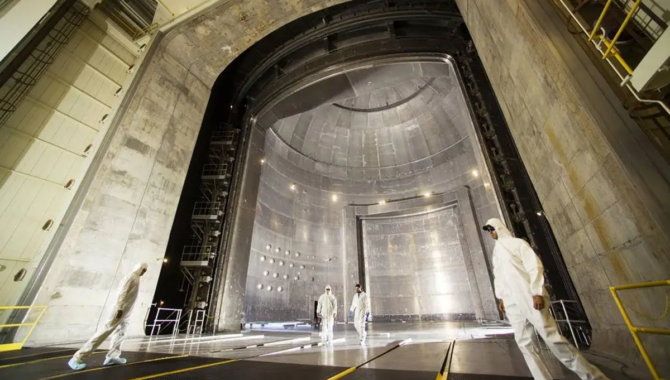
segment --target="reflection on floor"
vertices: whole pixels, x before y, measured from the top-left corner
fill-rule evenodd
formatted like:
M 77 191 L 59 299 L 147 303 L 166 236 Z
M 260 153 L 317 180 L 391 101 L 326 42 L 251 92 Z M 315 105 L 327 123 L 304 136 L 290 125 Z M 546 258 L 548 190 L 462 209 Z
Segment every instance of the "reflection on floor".
M 346 379 L 434 379 L 445 366 L 450 379 L 495 379 L 503 376 L 509 380 L 531 377 L 522 357 L 510 334 L 510 328 L 503 326 L 482 326 L 476 323 L 451 322 L 446 323 L 384 324 L 370 323 L 368 339 L 364 345 L 359 344 L 356 332 L 351 325 L 338 325 L 335 332 L 335 341 L 333 345 L 321 346 L 318 332 L 303 329 L 280 331 L 271 329 L 256 329 L 238 334 L 224 334 L 194 337 L 181 336 L 175 339 L 169 337 L 129 339 L 123 347 L 130 364 L 117 367 L 101 367 L 105 347 L 90 358 L 88 370 L 76 373 L 67 369 L 66 362 L 80 343 L 61 347 L 38 348 L 0 354 L 0 379 L 45 379 L 68 378 L 76 375 L 76 379 L 149 379 L 153 378 L 244 379 L 259 379 L 269 375 L 283 376 L 287 379 L 328 379 L 339 374 Z M 577 379 L 574 375 L 565 370 L 545 349 L 543 353 L 554 379 Z M 616 369 L 610 369 L 606 362 L 597 362 L 613 380 L 629 379 Z M 451 360 L 446 360 L 452 348 Z

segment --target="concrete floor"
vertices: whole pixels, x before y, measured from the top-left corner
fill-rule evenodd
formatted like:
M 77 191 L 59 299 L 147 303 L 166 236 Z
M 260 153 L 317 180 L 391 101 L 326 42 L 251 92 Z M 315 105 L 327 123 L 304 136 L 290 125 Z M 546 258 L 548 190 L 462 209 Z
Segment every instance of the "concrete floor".
M 133 363 L 132 370 L 144 370 L 151 374 L 159 374 L 176 368 L 199 378 L 209 378 L 202 366 L 217 366 L 216 373 L 222 376 L 230 371 L 231 379 L 248 370 L 286 372 L 287 378 L 294 378 L 292 371 L 303 372 L 298 378 L 327 378 L 352 367 L 358 367 L 355 373 L 344 378 L 386 379 L 391 378 L 433 379 L 441 369 L 450 346 L 455 340 L 454 353 L 448 372 L 456 378 L 461 374 L 478 379 L 493 375 L 514 378 L 530 378 L 530 374 L 514 341 L 509 335 L 512 331 L 506 326 L 484 327 L 475 322 L 451 322 L 447 323 L 423 323 L 403 324 L 377 323 L 369 324 L 369 337 L 364 345 L 359 344 L 353 325 L 336 325 L 334 345 L 321 346 L 318 332 L 311 330 L 279 331 L 256 329 L 238 334 L 222 334 L 214 336 L 186 337 L 180 336 L 173 340 L 169 337 L 128 339 L 123 348 Z M 4 378 L 3 371 L 18 371 L 4 374 L 13 379 L 45 379 L 55 375 L 60 378 L 73 375 L 65 366 L 68 357 L 80 344 L 49 348 L 55 352 L 52 359 L 37 361 L 26 359 L 25 365 L 4 368 L 0 357 L 0 378 Z M 95 375 L 105 379 L 107 372 L 113 378 L 140 378 L 133 372 L 119 374 L 120 369 L 112 371 L 99 367 L 103 354 L 93 355 L 90 363 Z M 577 379 L 577 377 L 562 367 L 545 348 L 543 355 L 554 379 Z M 599 360 L 593 362 L 600 366 L 612 380 L 639 378 L 624 375 L 616 363 Z M 240 360 L 246 364 L 232 366 L 228 359 Z M 108 342 L 100 348 L 107 348 Z

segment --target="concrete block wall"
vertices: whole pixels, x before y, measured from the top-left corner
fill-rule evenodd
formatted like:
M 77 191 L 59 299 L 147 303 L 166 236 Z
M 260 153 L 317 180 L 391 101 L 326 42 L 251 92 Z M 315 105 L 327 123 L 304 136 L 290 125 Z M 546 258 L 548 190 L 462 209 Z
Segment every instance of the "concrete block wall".
M 499 101 L 515 141 L 559 243 L 567 266 L 594 330 L 593 349 L 627 359 L 640 357 L 608 290 L 608 286 L 667 279 L 670 272 L 670 247 L 662 220 L 668 217 L 668 170 L 656 158 L 653 147 L 642 138 L 602 79 L 579 48 L 575 48 L 562 20 L 548 2 L 537 0 L 511 1 L 457 0 L 476 47 Z M 631 314 L 637 324 L 667 328 L 670 323 L 642 317 L 662 314 L 665 302 L 663 289 L 627 292 L 623 303 L 640 312 Z M 667 367 L 668 345 L 661 342 L 663 338 L 647 337 L 647 345 L 658 365 Z
M 139 260 L 149 263 L 149 271 L 143 278 L 136 310 L 132 315 L 130 335 L 142 335 L 145 312 L 153 296 L 174 214 L 209 94 L 210 89 L 159 48 L 141 79 L 134 97 L 122 118 L 101 167 L 45 281 L 34 303 L 50 306 L 30 340 L 35 344 L 82 340 L 87 339 L 112 311 L 117 284 Z
M 98 147 L 121 100 L 124 86 L 128 86 L 133 77 L 127 70 L 137 61 L 139 53 L 125 47 L 90 19 L 86 19 L 17 109 L 0 129 L 0 286 L 3 290 L 0 295 L 0 305 L 14 305 L 17 301 L 39 264 Z M 20 269 L 26 269 L 27 273 L 22 281 L 14 281 L 14 276 Z M 54 220 L 54 226 L 47 232 L 41 229 L 48 220 Z M 70 180 L 75 182 L 69 189 L 65 187 Z M 89 145 L 93 146 L 84 154 Z

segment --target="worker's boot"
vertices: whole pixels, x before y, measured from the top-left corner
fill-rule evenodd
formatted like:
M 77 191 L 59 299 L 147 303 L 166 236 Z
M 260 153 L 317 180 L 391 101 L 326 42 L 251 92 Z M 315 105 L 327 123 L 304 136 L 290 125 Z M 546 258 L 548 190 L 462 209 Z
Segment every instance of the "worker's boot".
M 127 359 L 120 357 L 116 358 L 106 358 L 103 364 L 103 366 L 120 365 L 126 364 L 127 363 Z
M 71 369 L 76 370 L 81 370 L 85 369 L 87 365 L 82 361 L 78 359 L 74 358 L 71 358 L 68 363 L 68 365 Z

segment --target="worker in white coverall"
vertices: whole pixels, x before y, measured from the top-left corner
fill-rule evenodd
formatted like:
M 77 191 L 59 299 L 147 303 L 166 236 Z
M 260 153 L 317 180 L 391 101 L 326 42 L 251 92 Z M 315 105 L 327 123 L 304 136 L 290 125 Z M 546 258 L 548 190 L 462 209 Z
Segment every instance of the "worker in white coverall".
M 548 380 L 552 378 L 546 366 L 540 358 L 537 346 L 533 344 L 534 329 L 540 335 L 555 357 L 582 379 L 608 379 L 601 371 L 587 361 L 559 332 L 556 322 L 548 308 L 549 301 L 548 294 L 544 286 L 543 266 L 539 258 L 527 242 L 513 236 L 500 219 L 490 219 L 484 227 L 496 241 L 493 253 L 493 265 L 495 294 L 499 301 L 499 310 L 506 314 L 513 328 L 515 339 L 534 379 Z
M 138 263 L 130 274 L 123 279 L 119 286 L 115 307 L 108 320 L 102 328 L 96 332 L 94 336 L 79 350 L 75 354 L 68 364 L 73 370 L 80 370 L 86 368 L 85 360 L 103 343 L 110 334 L 112 335 L 111 346 L 102 365 L 126 364 L 127 360 L 121 357 L 121 345 L 125 339 L 125 332 L 127 328 L 130 315 L 138 295 L 140 282 L 140 278 L 147 270 L 147 263 Z
M 369 300 L 367 295 L 362 289 L 361 284 L 356 284 L 355 288 L 356 292 L 353 297 L 352 302 L 350 309 L 350 312 L 354 313 L 353 317 L 354 319 L 354 326 L 359 335 L 360 343 L 364 343 L 366 338 L 365 323 L 369 315 L 370 309 Z
M 321 328 L 322 326 L 322 342 L 325 344 L 331 343 L 333 339 L 334 320 L 337 312 L 337 298 L 332 294 L 330 285 L 327 285 L 325 289 L 325 293 L 320 296 L 317 305 L 317 316 L 322 319 Z

